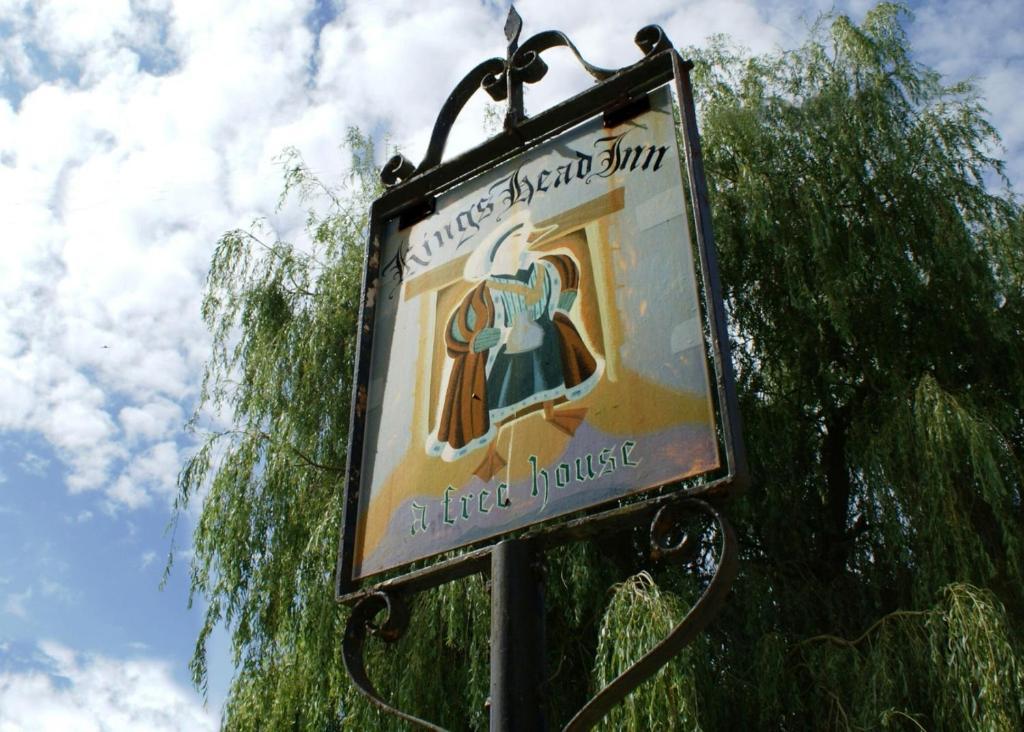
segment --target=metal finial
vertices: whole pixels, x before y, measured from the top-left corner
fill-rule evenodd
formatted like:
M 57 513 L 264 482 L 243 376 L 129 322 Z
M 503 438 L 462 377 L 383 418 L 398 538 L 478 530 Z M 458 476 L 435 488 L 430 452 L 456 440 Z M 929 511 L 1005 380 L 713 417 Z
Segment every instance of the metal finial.
M 504 30 L 508 41 L 505 79 L 506 87 L 507 109 L 504 124 L 506 130 L 513 128 L 521 122 L 525 117 L 523 98 L 523 78 L 515 72 L 513 60 L 518 49 L 518 42 L 523 23 L 522 18 L 511 4 Z
M 516 10 L 514 5 L 510 5 L 509 11 L 504 28 L 505 35 L 507 40 L 510 44 L 517 44 L 519 36 L 522 30 L 523 22 L 521 17 Z
M 435 122 L 427 152 L 420 164 L 411 172 L 401 160 L 390 161 L 382 176 L 389 186 L 397 185 L 405 180 L 440 164 L 452 125 L 470 98 L 478 89 L 482 89 L 496 102 L 506 101 L 508 106 L 505 118 L 505 129 L 516 128 L 525 118 L 523 98 L 523 84 L 534 84 L 544 77 L 548 69 L 540 56 L 550 48 L 566 47 L 588 73 L 597 81 L 604 81 L 621 70 L 599 68 L 586 61 L 568 37 L 559 31 L 544 31 L 529 38 L 520 46 L 519 41 L 524 21 L 514 6 L 510 4 L 504 30 L 508 42 L 505 58 L 497 57 L 485 60 L 467 74 L 446 101 Z M 635 40 L 647 58 L 673 47 L 659 26 L 647 26 L 638 33 Z

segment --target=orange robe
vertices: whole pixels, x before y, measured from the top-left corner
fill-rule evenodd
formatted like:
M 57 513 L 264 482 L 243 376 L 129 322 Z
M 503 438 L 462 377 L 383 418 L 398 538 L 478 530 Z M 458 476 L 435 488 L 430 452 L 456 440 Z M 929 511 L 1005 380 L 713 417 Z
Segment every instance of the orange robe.
M 487 434 L 491 427 L 486 390 L 486 371 L 488 352 L 474 353 L 471 347 L 474 337 L 484 329 L 493 327 L 495 312 L 487 280 L 474 287 L 451 316 L 444 331 L 447 354 L 453 361 L 437 432 L 437 442 L 447 443 L 454 449 L 460 449 L 473 440 Z M 556 309 L 551 318 L 558 335 L 564 385 L 567 391 L 590 378 L 596 372 L 596 362 L 567 313 Z M 579 286 L 579 269 L 571 257 L 556 254 L 543 257 L 543 261 L 553 266 L 561 281 L 561 292 L 576 292 Z M 465 337 L 465 341 L 455 337 L 456 332 Z

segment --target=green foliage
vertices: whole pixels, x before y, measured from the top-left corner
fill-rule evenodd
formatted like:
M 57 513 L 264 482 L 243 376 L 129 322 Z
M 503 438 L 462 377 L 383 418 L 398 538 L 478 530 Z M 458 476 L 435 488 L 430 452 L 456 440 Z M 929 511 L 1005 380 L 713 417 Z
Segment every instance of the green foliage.
M 487 728 L 486 702 L 489 680 L 488 654 L 489 598 L 482 579 L 478 576 L 462 582 L 449 584 L 418 596 L 410 609 L 414 623 L 396 644 L 389 646 L 378 642 L 368 649 L 367 665 L 374 680 L 382 680 L 378 687 L 389 690 L 388 697 L 396 707 L 453 730 Z M 406 730 L 410 725 L 383 714 L 349 693 L 346 699 L 346 730 Z
M 205 644 L 211 630 L 221 621 L 231 629 L 234 660 L 241 670 L 232 688 L 226 720 L 233 729 L 287 728 L 297 719 L 318 729 L 337 727 L 341 690 L 346 688 L 337 641 L 343 618 L 331 595 L 331 577 L 342 504 L 340 488 L 344 465 L 362 253 L 368 205 L 377 190 L 369 175 L 370 146 L 354 132 L 349 141 L 355 155 L 354 174 L 335 189 L 319 185 L 294 150 L 282 156 L 287 189 L 308 205 L 307 228 L 310 240 L 305 248 L 263 238 L 264 226 L 257 221 L 250 231 L 229 231 L 216 246 L 202 312 L 214 338 L 194 426 L 199 430 L 203 415 L 212 412 L 226 419 L 232 428 L 206 433 L 203 446 L 180 474 L 179 509 L 201 499 L 202 509 L 194 539 L 192 590 L 209 601 L 192 668 L 197 685 L 205 681 Z
M 985 187 L 1002 173 L 991 153 L 999 141 L 969 83 L 952 84 L 912 61 L 898 6 L 882 4 L 857 25 L 842 16 L 822 19 L 800 50 L 752 58 L 720 39 L 693 55 L 705 159 L 753 478 L 751 488 L 727 507 L 741 537 L 741 571 L 730 600 L 710 630 L 604 721 L 607 729 L 1012 730 L 1024 728 L 1024 528 L 1021 490 L 1024 437 L 1024 215 L 1014 199 Z M 219 412 L 230 427 L 213 431 L 181 473 L 179 507 L 201 501 L 191 583 L 209 604 L 192 667 L 198 684 L 205 682 L 206 638 L 219 622 L 230 628 L 238 671 L 226 709 L 225 729 L 405 729 L 364 702 L 348 685 L 339 655 L 346 610 L 333 602 L 331 576 L 336 551 L 366 211 L 377 190 L 368 141 L 352 133 L 353 175 L 336 188 L 319 182 L 293 150 L 284 155 L 285 193 L 307 204 L 308 246 L 266 240 L 261 227 L 225 234 L 214 253 L 203 314 L 214 338 L 199 413 Z M 642 536 L 626 536 L 553 550 L 546 558 L 549 717 L 553 728 L 681 619 L 708 577 L 666 567 L 639 574 Z M 488 591 L 477 577 L 418 596 L 408 633 L 393 646 L 370 640 L 367 665 L 379 688 L 400 707 L 454 729 L 486 728 Z
M 659 588 L 649 573 L 641 572 L 615 587 L 599 630 L 595 669 L 595 692 L 624 671 L 644 653 L 671 632 L 673 628 L 687 613 L 681 598 Z M 684 652 L 671 661 L 650 683 L 646 683 L 629 696 L 625 702 L 611 711 L 603 721 L 603 729 L 612 730 L 701 730 L 698 696 L 693 676 L 689 671 L 689 653 Z
M 825 727 L 837 729 L 892 729 L 1019 730 L 1024 722 L 1024 700 L 1019 656 L 1008 640 L 1012 636 L 1005 609 L 991 592 L 958 582 L 945 587 L 936 605 L 924 611 L 895 611 L 882 617 L 857 638 L 849 640 L 830 635 L 815 636 L 797 643 L 786 652 L 786 659 L 808 683 L 787 702 L 790 709 L 803 709 L 821 714 Z
M 724 664 L 738 676 L 718 675 L 725 688 L 710 693 L 760 700 L 756 709 L 739 703 L 714 726 L 852 729 L 896 728 L 1013 729 L 1018 724 L 1022 694 L 1018 676 L 985 672 L 983 655 L 994 642 L 1007 660 L 1022 658 L 1021 629 L 1006 621 L 1001 607 L 1021 610 L 1021 462 L 1024 375 L 1016 366 L 1022 359 L 1021 209 L 1012 198 L 993 194 L 985 186 L 986 174 L 998 180 L 1002 165 L 988 154 L 999 142 L 969 84 L 946 85 L 937 74 L 912 62 L 897 6 L 882 4 L 858 27 L 842 16 L 820 23 L 803 49 L 770 57 L 746 58 L 721 41 L 700 56 L 695 78 L 702 109 L 704 150 L 723 278 L 734 331 L 741 400 L 754 481 L 733 511 L 743 531 L 744 561 L 731 607 L 716 632 L 724 634 Z M 794 666 L 792 650 L 810 636 L 854 637 L 873 627 L 864 642 L 819 644 L 814 658 Z M 956 657 L 935 655 L 936 615 L 964 652 Z M 985 690 L 986 713 L 967 714 L 964 689 Z M 983 629 L 994 634 L 988 641 L 971 641 Z

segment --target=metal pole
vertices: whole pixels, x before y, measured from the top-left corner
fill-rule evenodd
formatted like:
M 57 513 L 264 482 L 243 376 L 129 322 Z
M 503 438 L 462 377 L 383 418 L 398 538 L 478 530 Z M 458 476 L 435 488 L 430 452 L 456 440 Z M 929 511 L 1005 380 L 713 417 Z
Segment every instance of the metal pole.
M 533 565 L 534 552 L 528 542 L 518 539 L 506 539 L 496 544 L 491 553 L 491 646 L 490 673 L 490 732 L 534 732 L 546 729 L 540 702 L 540 684 L 544 678 L 543 603 L 542 588 Z

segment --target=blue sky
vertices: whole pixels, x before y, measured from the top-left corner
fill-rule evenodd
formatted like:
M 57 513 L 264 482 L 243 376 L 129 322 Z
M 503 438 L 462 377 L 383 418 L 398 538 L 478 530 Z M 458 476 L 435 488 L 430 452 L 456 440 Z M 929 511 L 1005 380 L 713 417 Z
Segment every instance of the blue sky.
M 193 408 L 209 342 L 198 315 L 203 281 L 214 243 L 222 232 L 265 215 L 281 238 L 302 242 L 302 210 L 275 210 L 281 178 L 273 159 L 288 144 L 300 148 L 313 169 L 329 178 L 343 175 L 347 161 L 339 146 L 351 124 L 388 136 L 412 158 L 422 156 L 436 112 L 463 73 L 482 59 L 503 53 L 504 2 L 272 0 L 0 0 L 0 559 L 0 728 L 5 730 L 214 729 L 232 671 L 225 634 L 213 637 L 208 704 L 189 685 L 187 668 L 202 609 L 187 610 L 187 572 L 193 515 L 184 516 L 176 538 L 177 562 L 163 591 L 158 588 L 171 543 L 167 529 L 178 469 L 195 444 L 181 428 Z M 660 22 L 678 45 L 698 44 L 711 33 L 727 32 L 756 52 L 797 45 L 826 2 L 707 0 L 680 3 L 663 0 L 569 0 L 561 3 L 517 2 L 527 34 L 550 27 L 566 30 L 591 62 L 613 68 L 638 59 L 631 35 L 645 23 Z M 1016 102 L 1024 67 L 1024 23 L 1012 3 L 940 2 L 917 6 L 909 30 L 918 58 L 953 79 L 974 78 L 1004 139 L 1008 171 L 1019 191 L 1024 175 L 1024 108 Z M 582 88 L 588 81 L 568 60 L 552 52 L 548 78 L 528 91 L 527 108 L 541 108 Z M 456 127 L 450 153 L 482 139 L 484 99 L 479 98 Z M 869 4 L 856 2 L 835 6 L 859 19 Z

